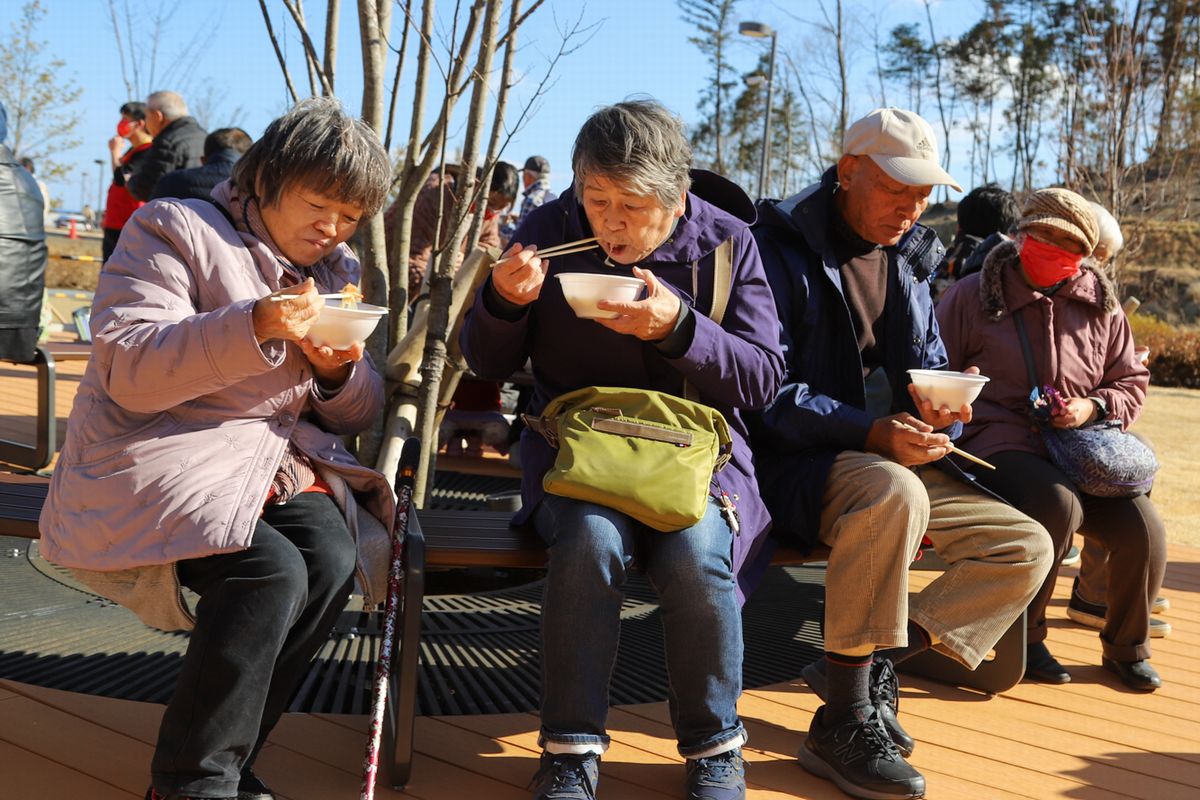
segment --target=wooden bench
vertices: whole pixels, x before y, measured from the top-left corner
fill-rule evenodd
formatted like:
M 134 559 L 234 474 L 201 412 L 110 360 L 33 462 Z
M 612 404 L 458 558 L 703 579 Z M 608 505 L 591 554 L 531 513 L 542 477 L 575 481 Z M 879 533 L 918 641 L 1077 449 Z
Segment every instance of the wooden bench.
M 510 512 L 424 510 L 410 515 L 409 529 L 404 544 L 404 576 L 393 675 L 384 732 L 386 778 L 396 789 L 405 786 L 411 776 L 417 696 L 421 619 L 426 569 L 455 567 L 542 568 L 546 563 L 545 547 L 537 535 L 509 527 Z M 995 656 L 973 672 L 941 654 L 930 652 L 904 662 L 903 671 L 990 693 L 1001 693 L 1019 682 L 1023 676 L 1026 638 L 1025 617 L 1022 613 L 995 647 Z M 38 538 L 37 520 L 46 496 L 48 480 L 32 476 L 0 475 L 0 535 Z M 806 556 L 787 548 L 778 548 L 771 562 L 775 565 L 792 565 L 824 561 L 829 551 L 822 549 Z M 944 565 L 929 551 L 912 566 L 916 569 L 944 569 Z
M 0 438 L 0 461 L 31 471 L 40 470 L 49 465 L 57 449 L 56 374 L 56 361 L 85 360 L 90 356 L 90 346 L 53 343 L 37 347 L 32 362 L 10 362 L 34 367 L 37 383 L 37 395 L 35 441 L 33 445 L 8 440 Z

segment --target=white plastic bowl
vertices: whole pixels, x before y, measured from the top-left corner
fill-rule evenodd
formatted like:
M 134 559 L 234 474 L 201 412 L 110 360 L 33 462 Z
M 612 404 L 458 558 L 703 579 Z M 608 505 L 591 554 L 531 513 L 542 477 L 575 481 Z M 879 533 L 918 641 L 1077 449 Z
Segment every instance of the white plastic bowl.
M 628 302 L 636 300 L 645 284 L 642 279 L 630 276 L 612 275 L 593 273 L 560 273 L 556 275 L 560 282 L 565 298 L 578 317 L 585 319 L 612 319 L 618 316 L 617 312 L 598 309 L 597 303 L 601 300 Z
M 335 350 L 346 350 L 355 343 L 364 341 L 373 331 L 382 317 L 388 313 L 388 309 L 360 302 L 354 309 L 341 307 L 341 298 L 325 296 L 325 305 L 315 323 L 310 327 L 306 338 L 318 346 L 327 346 Z
M 945 370 L 910 369 L 908 372 L 920 398 L 930 401 L 935 410 L 945 406 L 956 412 L 964 405 L 972 403 L 978 396 L 989 379 L 985 376 Z

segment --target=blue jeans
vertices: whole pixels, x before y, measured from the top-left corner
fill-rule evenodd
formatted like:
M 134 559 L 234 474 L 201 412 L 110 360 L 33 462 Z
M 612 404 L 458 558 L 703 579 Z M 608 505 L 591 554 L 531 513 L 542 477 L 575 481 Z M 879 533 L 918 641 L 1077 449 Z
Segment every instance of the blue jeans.
M 644 572 L 659 594 L 670 688 L 669 706 L 681 756 L 707 755 L 741 745 L 745 735 L 735 707 L 741 690 L 743 645 L 741 620 L 732 565 L 732 533 L 715 501 L 710 501 L 705 517 L 693 527 L 672 533 L 660 533 L 615 510 L 585 502 L 549 495 L 540 502 L 532 520 L 549 547 L 549 565 L 541 616 L 542 672 L 541 745 L 554 752 L 578 751 L 585 746 L 601 752 L 609 743 L 605 725 L 609 703 L 608 688 L 618 646 L 622 588 L 636 550 Z

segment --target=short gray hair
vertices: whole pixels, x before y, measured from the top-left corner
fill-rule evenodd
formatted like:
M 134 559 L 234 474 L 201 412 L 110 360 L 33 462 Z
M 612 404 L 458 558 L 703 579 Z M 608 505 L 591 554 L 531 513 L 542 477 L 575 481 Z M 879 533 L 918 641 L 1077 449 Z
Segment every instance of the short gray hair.
M 176 92 L 168 91 L 156 91 L 147 96 L 146 105 L 148 109 L 160 111 L 166 120 L 171 121 L 187 116 L 189 112 L 187 105 L 183 97 Z
M 237 162 L 234 168 L 233 179 L 240 192 L 247 196 L 256 196 L 262 205 L 277 206 L 284 192 L 297 185 L 338 201 L 361 207 L 365 216 L 372 216 L 382 207 L 390 186 L 391 169 L 387 154 L 374 131 L 361 120 L 350 116 L 336 98 L 317 97 L 304 100 L 270 124 L 264 133 Z
M 633 193 L 656 196 L 664 208 L 672 209 L 678 206 L 680 195 L 690 187 L 691 150 L 681 120 L 656 101 L 648 99 L 626 101 L 602 108 L 589 117 L 578 133 L 573 147 L 572 162 L 577 196 L 588 177 L 597 176 L 621 182 Z

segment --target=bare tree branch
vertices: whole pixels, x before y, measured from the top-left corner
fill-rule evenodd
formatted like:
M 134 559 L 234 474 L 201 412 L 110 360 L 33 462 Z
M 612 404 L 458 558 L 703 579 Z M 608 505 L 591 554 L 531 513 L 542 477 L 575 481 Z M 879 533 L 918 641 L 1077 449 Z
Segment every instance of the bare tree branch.
M 309 51 L 306 47 L 305 54 L 306 71 L 308 76 L 310 88 L 310 95 L 315 96 L 318 94 L 317 89 L 317 78 L 316 74 L 319 69 L 316 59 L 316 53 Z M 296 9 L 297 25 L 302 31 L 307 31 L 307 25 L 303 7 L 303 0 L 295 0 Z
M 412 0 L 404 0 L 403 10 L 405 22 L 402 26 L 402 35 L 400 47 L 397 52 L 398 56 L 397 63 L 391 90 L 391 97 L 384 140 L 384 146 L 390 153 L 392 134 L 397 102 L 399 94 L 399 87 L 407 50 L 410 30 L 408 23 L 411 13 Z
M 296 4 L 300 0 L 282 0 L 284 6 L 288 10 L 297 26 L 307 55 L 314 61 L 320 60 L 304 23 L 302 13 L 297 9 Z M 333 92 L 323 70 L 318 70 L 317 74 L 322 85 L 322 89 L 325 94 L 332 96 Z
M 268 35 L 273 47 L 285 79 L 285 82 L 293 103 L 298 102 L 299 98 L 294 86 L 282 52 L 280 48 L 270 20 L 269 13 L 264 0 L 258 0 L 266 27 Z

